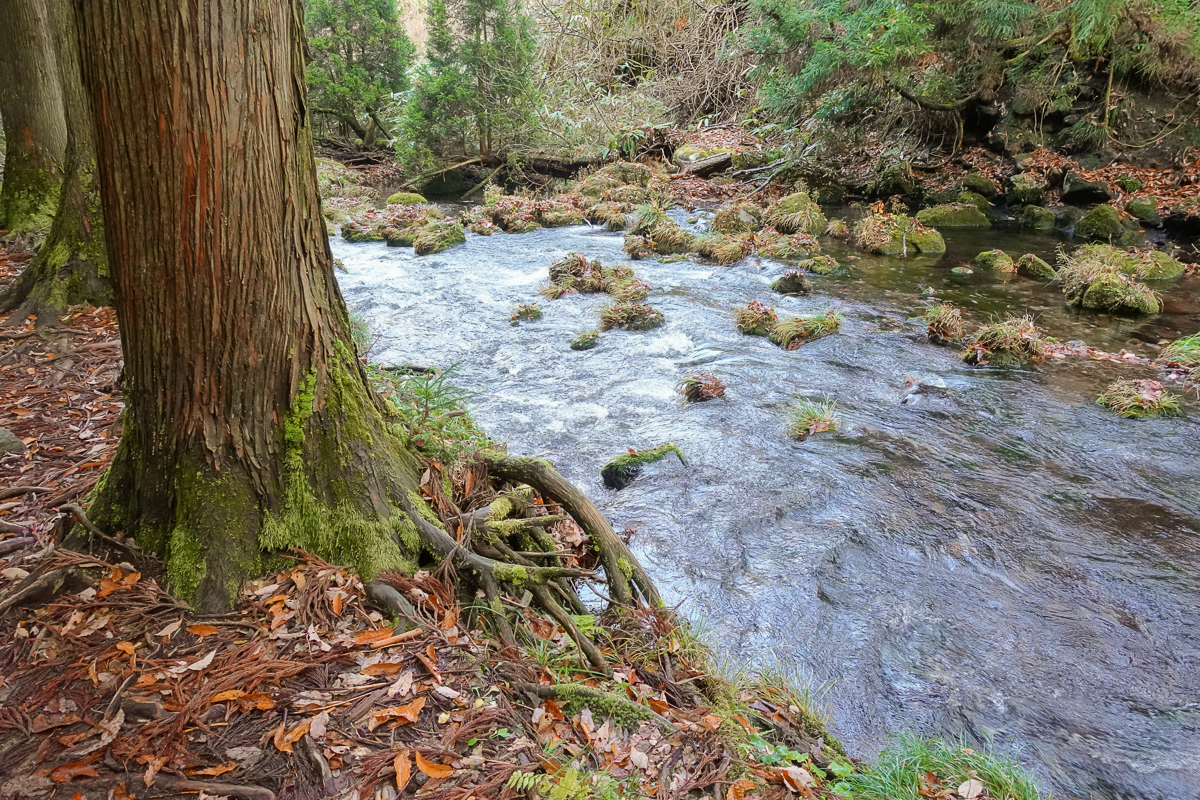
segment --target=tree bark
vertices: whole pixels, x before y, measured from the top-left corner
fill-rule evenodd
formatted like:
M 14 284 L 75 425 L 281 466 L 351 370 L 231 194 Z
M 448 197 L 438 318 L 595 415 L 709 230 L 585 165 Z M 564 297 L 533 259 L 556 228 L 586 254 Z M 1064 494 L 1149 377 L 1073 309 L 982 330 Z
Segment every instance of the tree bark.
M 32 314 L 37 316 L 39 327 L 53 322 L 72 304 L 106 305 L 113 301 L 104 246 L 90 108 L 83 90 L 78 53 L 78 39 L 75 20 L 68 0 L 47 0 L 48 22 L 52 32 L 67 133 L 67 141 L 57 210 L 47 238 L 21 275 L 0 297 L 0 312 L 16 310 L 9 318 L 10 323 L 20 323 Z
M 7 229 L 12 233 L 46 233 L 56 210 L 58 189 L 62 179 L 61 164 L 67 145 L 61 90 L 44 0 L 0 0 L 0 103 L 0 117 L 3 121 L 6 148 L 3 185 L 0 189 L 0 229 Z
M 127 415 L 124 437 L 90 512 L 100 528 L 135 535 L 143 548 L 163 556 L 173 592 L 209 611 L 230 607 L 244 578 L 261 570 L 267 557 L 295 545 L 335 563 L 356 564 L 367 579 L 385 567 L 410 567 L 420 538 L 399 504 L 412 505 L 418 462 L 395 435 L 353 349 L 346 308 L 336 283 L 321 214 L 305 95 L 304 26 L 299 1 L 254 4 L 224 0 L 182 5 L 165 0 L 85 0 L 76 4 L 85 87 L 92 102 L 106 239 L 125 360 Z

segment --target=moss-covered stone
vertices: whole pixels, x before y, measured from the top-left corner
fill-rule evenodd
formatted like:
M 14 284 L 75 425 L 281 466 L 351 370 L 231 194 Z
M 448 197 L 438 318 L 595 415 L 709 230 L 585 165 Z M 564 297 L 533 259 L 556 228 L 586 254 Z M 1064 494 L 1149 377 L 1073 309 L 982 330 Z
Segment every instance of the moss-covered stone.
M 342 226 L 341 231 L 342 236 L 346 241 L 355 243 L 368 242 L 377 242 L 384 241 L 385 238 L 382 230 L 353 222 L 348 222 Z
M 387 203 L 392 204 L 405 205 L 422 204 L 427 202 L 426 198 L 420 194 L 408 192 L 397 192 L 387 198 Z
M 1125 210 L 1137 219 L 1146 222 L 1157 222 L 1160 218 L 1157 211 L 1158 200 L 1153 197 L 1132 198 L 1125 206 Z
M 1085 214 L 1075 225 L 1075 237 L 1104 240 L 1110 239 L 1118 234 L 1121 228 L 1119 213 L 1111 205 L 1098 205 Z
M 1040 232 L 1048 232 L 1054 229 L 1057 219 L 1052 211 L 1035 205 L 1027 205 L 1022 208 L 1019 215 L 1020 226 Z
M 832 274 L 840 268 L 840 264 L 833 256 L 827 255 L 820 255 L 800 262 L 797 266 L 799 268 L 815 274 L 824 275 Z
M 989 219 L 975 205 L 966 203 L 955 203 L 932 207 L 918 212 L 917 219 L 924 224 L 937 228 L 982 228 L 991 226 Z
M 1154 250 L 1149 254 L 1153 264 L 1141 272 L 1141 278 L 1153 280 L 1160 280 L 1173 279 L 1182 275 L 1185 269 L 1183 264 L 1165 252 Z
M 616 490 L 622 489 L 636 478 L 645 464 L 659 461 L 671 453 L 675 453 L 682 464 L 687 465 L 679 446 L 672 443 L 664 443 L 652 449 L 628 452 L 606 463 L 600 472 L 605 487 Z
M 852 240 L 865 251 L 881 255 L 901 255 L 907 252 L 938 253 L 945 252 L 945 243 L 940 233 L 919 220 L 898 214 L 873 214 L 856 222 Z
M 964 177 L 962 183 L 965 189 L 988 198 L 995 197 L 998 193 L 998 189 L 995 183 L 990 179 L 979 173 L 971 173 Z
M 776 292 L 784 294 L 807 294 L 812 291 L 812 287 L 802 271 L 798 270 L 790 270 L 782 276 L 774 281 L 771 285 L 771 289 Z
M 979 253 L 972 262 L 978 267 L 991 269 L 1002 272 L 1012 272 L 1016 271 L 1016 266 L 1012 258 L 1001 250 L 995 249 Z
M 877 167 L 877 178 L 871 188 L 871 193 L 880 197 L 885 197 L 895 195 L 905 195 L 913 193 L 918 185 L 910 164 L 906 161 L 893 161 Z
M 725 234 L 753 232 L 759 230 L 763 224 L 763 211 L 759 206 L 748 202 L 738 202 L 717 211 L 713 218 L 710 226 L 712 231 Z
M 1016 261 L 1016 269 L 1019 274 L 1038 280 L 1052 280 L 1056 275 L 1055 269 L 1048 263 L 1034 254 L 1025 254 Z
M 1105 273 L 1098 276 L 1080 296 L 1078 303 L 1082 308 L 1107 311 L 1127 312 L 1142 314 L 1157 314 L 1161 308 L 1161 303 L 1153 292 L 1118 274 Z
M 989 213 L 992 209 L 991 203 L 984 196 L 974 192 L 968 191 L 964 191 L 957 197 L 957 202 L 972 205 L 985 215 Z
M 1012 177 L 1013 192 L 1018 203 L 1028 205 L 1040 205 L 1044 197 L 1045 191 L 1042 183 L 1030 175 L 1022 173 Z
M 588 331 L 581 334 L 570 341 L 569 345 L 571 349 L 579 351 L 591 349 L 597 346 L 600 335 L 599 331 Z
M 907 240 L 910 245 L 915 245 L 920 253 L 929 254 L 938 254 L 946 252 L 946 247 L 944 239 L 940 233 L 936 230 L 930 230 L 922 231 L 918 230 L 909 234 Z

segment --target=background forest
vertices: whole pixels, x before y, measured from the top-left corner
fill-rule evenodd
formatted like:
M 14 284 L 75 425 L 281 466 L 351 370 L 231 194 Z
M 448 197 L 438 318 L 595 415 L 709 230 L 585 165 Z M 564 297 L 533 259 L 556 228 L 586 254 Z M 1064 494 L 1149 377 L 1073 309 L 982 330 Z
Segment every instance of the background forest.
M 1076 153 L 1116 146 L 1162 155 L 1200 144 L 1194 104 L 1200 72 L 1200 10 L 1186 0 L 961 0 L 895 3 L 884 0 L 742 0 L 735 2 L 545 0 L 432 0 L 419 21 L 409 8 L 402 19 L 388 0 L 307 0 L 312 63 L 308 72 L 320 129 L 328 141 L 351 139 L 392 146 L 410 170 L 420 171 L 478 156 L 517 160 L 544 157 L 572 161 L 638 151 L 666 127 L 734 122 L 802 129 L 810 138 L 819 126 L 827 146 L 852 145 L 874 130 L 948 147 L 973 138 L 1013 152 L 1043 144 Z M 1152 116 L 1164 124 L 1133 134 L 1127 123 Z

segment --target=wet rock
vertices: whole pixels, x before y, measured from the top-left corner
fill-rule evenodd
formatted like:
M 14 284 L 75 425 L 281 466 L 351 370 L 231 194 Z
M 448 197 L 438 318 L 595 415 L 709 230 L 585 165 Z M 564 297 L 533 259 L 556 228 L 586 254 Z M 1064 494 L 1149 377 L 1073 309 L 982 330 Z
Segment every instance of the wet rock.
M 1119 214 L 1116 209 L 1108 205 L 1098 205 L 1084 215 L 1075 225 L 1075 237 L 1105 240 L 1112 238 L 1120 232 L 1121 226 Z
M 953 203 L 922 210 L 917 214 L 917 218 L 921 223 L 937 228 L 979 228 L 990 227 L 991 223 L 981 210 L 972 204 L 966 203 Z
M 1048 209 L 1033 205 L 1027 205 L 1022 208 L 1019 217 L 1021 225 L 1039 232 L 1048 232 L 1054 229 L 1057 220 L 1054 213 Z
M 995 183 L 985 176 L 979 173 L 970 173 L 961 181 L 965 189 L 978 194 L 986 198 L 995 197 L 998 193 L 998 189 Z
M 771 289 L 776 292 L 784 294 L 807 294 L 812 291 L 812 287 L 802 271 L 798 270 L 790 270 L 771 284 Z
M 1137 219 L 1142 221 L 1154 223 L 1158 222 L 1160 218 L 1157 212 L 1157 199 L 1153 197 L 1132 198 L 1126 205 L 1125 210 Z
M 1089 204 L 1094 203 L 1107 203 L 1112 197 L 1106 185 L 1100 182 L 1087 181 L 1074 172 L 1067 171 L 1063 179 L 1061 200 L 1065 203 Z
M 680 449 L 675 444 L 667 443 L 651 449 L 640 451 L 632 450 L 608 462 L 601 470 L 601 476 L 606 488 L 617 490 L 623 489 L 641 474 L 646 465 L 661 461 L 672 452 L 678 457 L 680 464 L 686 467 L 686 462 Z
M 978 193 L 971 191 L 965 191 L 960 194 L 957 199 L 958 202 L 971 205 L 975 207 L 981 212 L 985 214 L 990 212 L 992 208 L 991 204 L 986 197 Z
M 25 452 L 26 448 L 23 442 L 7 428 L 0 428 L 0 453 L 10 454 L 9 453 L 21 454 Z
M 1049 263 L 1033 254 L 1025 254 L 1016 261 L 1016 271 L 1020 274 L 1037 280 L 1052 280 L 1056 275 L 1056 271 Z
M 1131 291 L 1131 285 L 1145 290 L 1141 285 L 1115 274 L 1102 274 L 1091 283 L 1081 296 L 1078 303 L 1082 308 L 1098 310 L 1136 313 L 1149 315 L 1158 313 L 1161 308 L 1160 302 L 1152 291 Z
M 1045 190 L 1041 183 L 1028 174 L 1018 174 L 1013 177 L 1013 194 L 1018 202 L 1025 205 L 1038 205 L 1043 201 Z
M 1001 250 L 995 249 L 979 253 L 975 258 L 973 263 L 978 267 L 991 269 L 1002 272 L 1012 272 L 1016 271 L 1016 267 L 1012 258 Z

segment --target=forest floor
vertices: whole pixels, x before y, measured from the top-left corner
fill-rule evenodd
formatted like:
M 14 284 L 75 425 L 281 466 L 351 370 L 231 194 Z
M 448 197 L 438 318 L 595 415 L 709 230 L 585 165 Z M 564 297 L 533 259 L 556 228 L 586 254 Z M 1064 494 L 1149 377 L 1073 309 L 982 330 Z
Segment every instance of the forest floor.
M 384 578 L 414 606 L 411 619 L 388 618 L 370 606 L 360 579 L 348 570 L 297 551 L 281 568 L 246 585 L 232 614 L 203 615 L 168 595 L 161 583 L 161 564 L 114 534 L 70 550 L 62 541 L 70 518 L 84 519 L 84 499 L 111 459 L 120 434 L 120 346 L 112 308 L 76 309 L 51 326 L 35 328 L 33 320 L 0 333 L 0 420 L 26 448 L 0 460 L 0 798 L 99 798 L 225 796 L 256 800 L 286 797 L 390 798 L 410 794 L 449 800 L 537 795 L 545 797 L 765 798 L 833 796 L 828 787 L 852 764 L 798 697 L 785 687 L 728 683 L 712 673 L 706 648 L 669 611 L 648 609 L 575 621 L 591 633 L 614 668 L 611 681 L 591 671 L 563 627 L 531 609 L 528 598 L 504 598 L 522 644 L 507 649 L 489 633 L 471 598 L 461 597 L 451 567 Z M 577 530 L 565 525 L 559 538 L 571 562 L 582 563 L 591 555 Z M 0 252 L 0 289 L 23 268 L 23 255 Z

